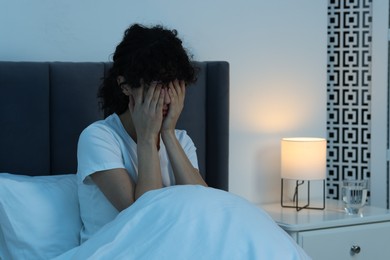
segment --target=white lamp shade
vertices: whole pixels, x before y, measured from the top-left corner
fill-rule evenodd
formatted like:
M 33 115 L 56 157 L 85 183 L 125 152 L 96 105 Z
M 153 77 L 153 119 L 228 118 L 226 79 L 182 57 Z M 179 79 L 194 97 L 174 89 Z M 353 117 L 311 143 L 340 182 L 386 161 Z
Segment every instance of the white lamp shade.
M 281 141 L 281 177 L 285 179 L 304 180 L 323 180 L 326 176 L 326 140 L 322 138 L 283 138 Z

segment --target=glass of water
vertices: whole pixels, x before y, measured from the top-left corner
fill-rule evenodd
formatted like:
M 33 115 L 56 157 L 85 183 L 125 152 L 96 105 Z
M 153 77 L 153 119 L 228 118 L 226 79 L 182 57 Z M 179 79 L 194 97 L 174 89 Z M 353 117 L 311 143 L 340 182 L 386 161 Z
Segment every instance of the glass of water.
M 342 192 L 342 197 L 344 204 L 344 208 L 346 212 L 347 213 L 351 215 L 355 214 L 359 214 L 360 210 L 365 204 L 367 199 L 368 185 L 368 181 L 366 180 L 345 180 L 343 181 Z

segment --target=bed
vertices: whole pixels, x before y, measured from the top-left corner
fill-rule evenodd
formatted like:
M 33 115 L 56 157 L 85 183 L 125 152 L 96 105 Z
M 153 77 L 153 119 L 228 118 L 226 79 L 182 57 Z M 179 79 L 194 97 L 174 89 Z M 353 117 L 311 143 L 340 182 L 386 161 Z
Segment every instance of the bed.
M 131 207 L 118 215 L 118 224 L 129 228 L 112 233 L 117 227 L 107 227 L 99 237 L 80 245 L 79 232 L 82 225 L 79 214 L 76 179 L 75 175 L 77 167 L 76 152 L 78 137 L 82 130 L 91 123 L 104 117 L 98 106 L 96 94 L 101 81 L 111 64 L 107 62 L 14 62 L 0 61 L 0 259 L 50 259 L 57 256 L 61 259 L 113 259 L 113 251 L 116 259 L 154 259 L 158 255 L 160 259 L 236 259 L 229 249 L 232 243 L 240 244 L 237 239 L 239 229 L 231 229 L 231 234 L 226 233 L 226 226 L 242 225 L 240 214 L 247 214 L 265 222 L 259 221 L 259 230 L 270 230 L 274 235 L 252 235 L 241 249 L 235 251 L 241 255 L 257 257 L 262 250 L 263 256 L 279 257 L 281 253 L 287 259 L 299 259 L 306 256 L 294 243 L 263 211 L 257 210 L 252 214 L 254 206 L 245 200 L 228 192 L 229 116 L 229 63 L 222 61 L 194 62 L 200 68 L 197 82 L 187 88 L 185 106 L 176 128 L 186 129 L 196 145 L 200 172 L 211 188 L 204 188 L 196 186 L 167 188 L 146 193 Z M 181 220 L 185 221 L 200 214 L 193 211 L 197 207 L 204 217 L 195 219 L 187 233 L 180 230 L 172 231 L 184 225 L 178 226 Z M 215 215 L 210 219 L 210 213 L 221 205 L 231 205 L 220 209 L 234 208 L 237 215 Z M 156 237 L 159 246 L 150 245 L 150 235 L 143 238 L 140 234 L 156 233 L 155 227 L 167 231 Z M 151 224 L 138 215 L 154 216 L 157 209 L 160 217 L 160 226 Z M 171 221 L 173 213 L 175 221 L 170 230 L 166 229 L 167 222 Z M 192 204 L 191 209 L 184 211 L 181 204 Z M 216 249 L 211 251 L 201 246 L 205 243 Z M 179 205 L 174 209 L 167 210 L 172 204 Z M 232 207 L 232 201 L 237 201 L 238 207 Z M 222 235 L 229 238 L 220 243 Z M 183 241 L 190 241 L 190 245 L 184 246 Z M 144 205 L 157 205 L 153 209 Z M 216 197 L 210 204 L 210 197 Z M 189 240 L 184 240 L 186 233 Z

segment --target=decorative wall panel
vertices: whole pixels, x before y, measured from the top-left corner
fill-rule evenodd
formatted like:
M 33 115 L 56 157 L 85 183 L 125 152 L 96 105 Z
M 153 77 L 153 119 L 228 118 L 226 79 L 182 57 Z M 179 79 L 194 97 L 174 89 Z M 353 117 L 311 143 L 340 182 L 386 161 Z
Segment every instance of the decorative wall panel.
M 328 0 L 328 29 L 327 96 L 327 137 L 328 143 L 327 166 L 327 197 L 334 199 L 341 199 L 341 185 L 343 179 L 370 179 L 370 137 L 371 113 L 370 109 L 371 95 L 371 68 L 372 0 Z

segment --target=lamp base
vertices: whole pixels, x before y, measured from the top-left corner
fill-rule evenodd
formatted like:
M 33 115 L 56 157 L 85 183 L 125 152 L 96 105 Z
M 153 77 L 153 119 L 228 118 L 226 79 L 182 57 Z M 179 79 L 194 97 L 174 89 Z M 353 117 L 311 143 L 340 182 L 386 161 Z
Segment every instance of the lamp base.
M 282 177 L 281 182 L 281 206 L 285 208 L 294 208 L 298 211 L 302 210 L 303 209 L 307 209 L 324 210 L 325 208 L 325 180 L 323 180 L 323 191 L 322 202 L 323 202 L 321 207 L 311 207 L 310 204 L 310 181 L 306 181 L 308 182 L 307 193 L 307 199 L 306 203 L 303 204 L 305 205 L 299 205 L 299 186 L 303 185 L 305 181 L 303 180 L 296 180 L 295 193 L 294 191 L 293 203 L 295 203 L 295 205 L 285 205 L 283 201 L 284 185 L 284 180 Z

